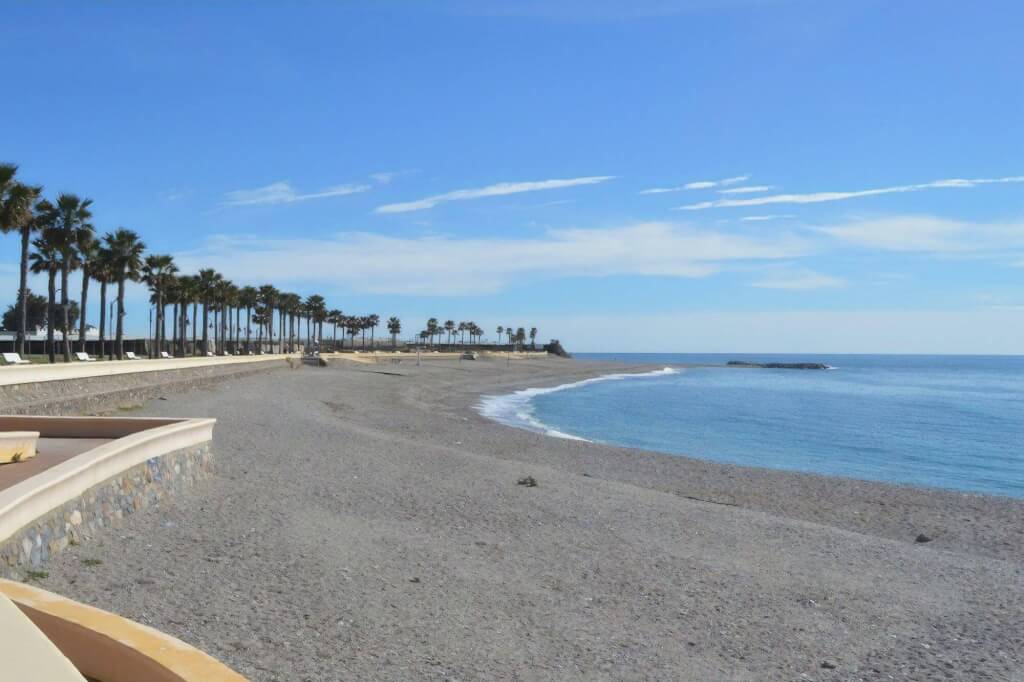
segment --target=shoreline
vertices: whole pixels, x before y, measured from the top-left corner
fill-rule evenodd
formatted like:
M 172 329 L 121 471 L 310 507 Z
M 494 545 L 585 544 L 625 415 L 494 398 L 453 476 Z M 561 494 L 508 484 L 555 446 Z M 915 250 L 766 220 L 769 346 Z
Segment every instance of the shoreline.
M 578 434 L 562 432 L 535 417 L 532 406 L 532 399 L 537 396 L 568 390 L 598 382 L 625 379 L 654 378 L 673 374 L 690 369 L 762 369 L 752 365 L 675 363 L 658 369 L 650 369 L 654 364 L 639 365 L 632 371 L 615 371 L 552 386 L 526 386 L 498 394 L 481 394 L 473 409 L 482 416 L 500 425 L 553 437 L 607 446 L 636 452 L 682 458 L 694 462 L 722 465 L 765 472 L 776 472 L 821 477 L 826 479 L 854 483 L 872 483 L 928 492 L 996 498 L 1024 503 L 1024 498 L 985 491 L 926 485 L 892 480 L 864 478 L 802 469 L 751 465 L 688 454 L 623 445 L 608 441 L 594 440 Z M 613 362 L 599 360 L 591 362 Z M 828 366 L 828 370 L 839 369 Z
M 649 366 L 546 358 L 515 363 L 438 361 L 418 367 L 348 363 L 259 374 L 146 404 L 139 415 L 216 417 L 214 479 L 159 508 L 141 512 L 88 546 L 72 547 L 59 557 L 40 586 L 156 626 L 216 656 L 255 681 L 418 678 L 789 679 L 805 675 L 818 679 L 954 676 L 1008 678 L 1024 670 L 1024 656 L 1014 625 L 1024 619 L 1024 503 L 1011 499 L 741 467 L 601 444 L 552 438 L 496 423 L 472 409 L 480 395 L 583 380 L 611 371 L 651 370 Z M 523 474 L 536 477 L 536 489 L 515 484 Z M 86 557 L 104 560 L 101 566 L 83 567 Z M 916 544 L 920 532 L 934 540 Z

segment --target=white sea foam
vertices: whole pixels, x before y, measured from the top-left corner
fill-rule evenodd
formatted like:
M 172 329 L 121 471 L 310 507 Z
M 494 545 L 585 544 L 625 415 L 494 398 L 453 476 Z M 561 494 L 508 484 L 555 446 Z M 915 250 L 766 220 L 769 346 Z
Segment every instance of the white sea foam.
M 553 429 L 539 420 L 534 414 L 533 397 L 571 389 L 599 382 L 671 375 L 678 374 L 680 370 L 669 367 L 663 369 L 645 373 L 622 373 L 610 374 L 548 388 L 531 388 L 520 390 L 510 394 L 482 396 L 476 408 L 480 414 L 503 424 L 545 434 L 549 436 L 586 442 L 587 439 Z

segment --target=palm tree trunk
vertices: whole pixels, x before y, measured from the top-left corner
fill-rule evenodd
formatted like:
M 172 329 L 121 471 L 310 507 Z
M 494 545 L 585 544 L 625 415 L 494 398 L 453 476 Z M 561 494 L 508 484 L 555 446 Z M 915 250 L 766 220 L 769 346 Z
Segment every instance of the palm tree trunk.
M 82 273 L 82 281 L 80 307 L 79 333 L 80 349 L 82 353 L 86 352 L 86 315 L 88 295 L 89 283 L 90 278 L 87 264 L 83 264 Z
M 56 269 L 51 267 L 48 274 L 48 310 L 47 339 L 48 359 L 51 364 L 56 362 L 54 334 L 56 323 Z
M 203 323 L 202 346 L 202 352 L 203 356 L 207 356 L 208 352 L 208 305 L 204 300 L 203 307 Z
M 241 308 L 236 306 L 235 311 L 235 352 L 238 353 L 238 341 L 240 334 L 241 329 L 240 326 L 240 316 Z
M 246 307 L 247 316 L 246 339 L 246 348 L 247 352 L 251 351 L 251 320 L 252 316 L 251 311 L 251 307 Z
M 99 350 L 98 357 L 102 358 L 105 353 L 106 312 L 106 297 L 107 281 L 101 281 L 100 286 L 100 310 L 99 333 Z
M 161 302 L 160 313 L 160 345 L 159 350 L 163 353 L 166 343 L 166 303 Z M 173 348 L 169 349 L 173 351 Z
M 71 362 L 70 321 L 69 313 L 70 305 L 70 301 L 68 293 L 68 282 L 70 267 L 66 262 L 62 265 L 61 272 L 61 278 L 62 336 L 63 357 L 66 363 Z
M 124 356 L 123 339 L 124 306 L 125 284 L 125 279 L 123 274 L 118 280 L 117 308 L 116 337 L 115 343 L 116 347 L 116 355 L 118 360 L 122 360 Z
M 19 297 L 19 309 L 17 340 L 18 353 L 22 355 L 26 354 L 27 330 L 27 316 L 28 288 L 27 284 L 29 269 L 29 246 L 31 229 L 29 225 L 24 225 L 21 230 L 21 251 Z

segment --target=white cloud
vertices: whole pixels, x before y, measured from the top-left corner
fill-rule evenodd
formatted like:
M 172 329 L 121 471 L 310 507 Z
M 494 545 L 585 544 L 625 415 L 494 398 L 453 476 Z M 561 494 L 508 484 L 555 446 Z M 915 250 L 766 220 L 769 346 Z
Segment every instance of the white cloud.
M 847 284 L 846 280 L 808 270 L 791 273 L 781 273 L 753 283 L 752 286 L 759 288 L 798 291 L 814 290 L 816 289 L 841 287 Z
M 750 176 L 746 175 L 741 176 L 737 176 L 720 180 L 719 184 L 723 186 L 727 186 L 744 182 L 750 179 Z
M 817 231 L 849 244 L 887 251 L 904 252 L 950 253 L 986 252 L 1003 253 L 1024 250 L 1024 222 L 978 223 L 928 216 L 909 215 L 851 221 L 841 224 L 817 228 Z
M 790 235 L 759 239 L 665 223 L 645 223 L 612 229 L 584 229 L 552 230 L 542 237 L 527 239 L 496 239 L 435 237 L 399 238 L 356 232 L 341 233 L 335 239 L 309 240 L 277 240 L 230 237 L 213 238 L 200 250 L 175 255 L 183 271 L 212 266 L 237 282 L 271 281 L 289 286 L 303 282 L 329 282 L 356 292 L 421 295 L 480 295 L 499 291 L 525 278 L 596 277 L 615 275 L 682 277 L 709 277 L 730 263 L 781 260 L 807 255 L 811 248 L 806 240 Z
M 681 186 L 662 188 L 653 188 L 640 191 L 639 194 L 643 195 L 669 193 L 697 190 L 710 189 L 721 186 L 725 187 L 733 184 L 737 184 L 749 180 L 749 176 L 738 176 L 714 181 L 706 180 L 690 182 Z
M 747 186 L 731 188 L 719 190 L 719 194 L 726 194 L 733 195 L 744 194 L 761 193 L 769 191 L 774 187 L 766 185 L 762 185 L 760 186 Z
M 360 184 L 352 184 L 332 186 L 318 192 L 303 194 L 298 193 L 288 182 L 282 181 L 256 189 L 231 191 L 225 194 L 225 205 L 234 206 L 289 203 L 305 201 L 315 199 L 349 195 L 366 191 L 370 189 L 370 185 Z
M 498 183 L 481 188 L 458 190 L 413 201 L 379 206 L 375 209 L 375 213 L 399 213 L 429 209 L 440 203 L 514 194 L 602 183 L 614 178 L 616 176 L 590 176 L 579 178 L 521 182 L 506 182 Z
M 176 201 L 184 199 L 193 194 L 193 190 L 190 188 L 171 188 L 160 193 L 161 199 L 170 202 Z
M 765 215 L 754 215 L 742 217 L 738 220 L 742 222 L 760 222 L 784 219 L 791 219 L 797 217 L 793 214 L 769 214 Z
M 1013 177 L 973 179 L 949 179 L 917 184 L 863 190 L 840 192 L 823 192 L 804 194 L 783 194 L 744 199 L 722 199 L 681 206 L 677 210 L 704 210 L 714 208 L 743 207 L 779 204 L 811 204 L 846 200 L 871 196 L 922 191 L 931 189 L 950 188 L 972 188 L 980 185 L 1018 183 L 1024 183 L 1024 176 L 1011 176 Z
M 380 172 L 378 173 L 374 173 L 370 175 L 371 179 L 372 179 L 379 184 L 388 184 L 396 177 L 401 173 L 395 172 Z

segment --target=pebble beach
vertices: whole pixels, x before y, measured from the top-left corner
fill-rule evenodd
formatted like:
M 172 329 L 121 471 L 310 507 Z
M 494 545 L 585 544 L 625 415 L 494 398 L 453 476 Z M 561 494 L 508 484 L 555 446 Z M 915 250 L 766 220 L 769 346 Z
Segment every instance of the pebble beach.
M 216 417 L 214 477 L 56 557 L 40 586 L 161 629 L 210 653 L 253 680 L 282 682 L 360 679 L 857 680 L 1021 680 L 1024 674 L 1024 501 L 736 466 L 558 438 L 496 424 L 475 411 L 481 396 L 651 367 L 548 358 L 501 360 L 358 363 L 333 359 L 327 368 L 276 369 L 149 400 L 132 415 Z

